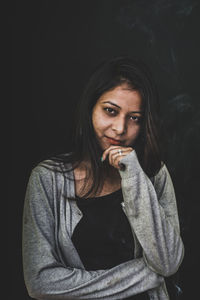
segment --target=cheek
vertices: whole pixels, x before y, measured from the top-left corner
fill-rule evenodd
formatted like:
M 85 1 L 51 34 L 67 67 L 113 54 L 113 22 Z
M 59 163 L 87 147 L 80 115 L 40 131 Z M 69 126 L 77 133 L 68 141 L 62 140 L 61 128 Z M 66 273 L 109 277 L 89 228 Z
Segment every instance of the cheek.
M 94 129 L 96 129 L 97 126 L 98 128 L 98 112 L 95 111 L 97 110 L 94 110 L 92 116 L 92 124 Z
M 109 124 L 107 123 L 109 123 L 107 119 L 103 114 L 98 112 L 94 112 L 92 118 L 93 127 L 95 131 L 95 132 L 99 132 L 105 130 Z
M 102 118 L 100 117 L 98 113 L 94 113 L 92 118 L 92 122 L 94 130 L 96 133 L 100 131 L 101 131 L 101 130 L 103 126 Z
M 141 126 L 137 125 L 139 126 L 136 126 L 130 130 L 129 135 L 130 140 L 134 141 L 139 135 L 141 130 Z

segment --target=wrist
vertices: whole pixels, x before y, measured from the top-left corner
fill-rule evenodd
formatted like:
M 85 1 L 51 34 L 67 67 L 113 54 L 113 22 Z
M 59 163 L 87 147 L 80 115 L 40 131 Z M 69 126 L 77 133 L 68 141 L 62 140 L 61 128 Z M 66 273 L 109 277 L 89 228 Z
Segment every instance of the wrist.
M 120 174 L 122 179 L 126 179 L 131 178 L 138 174 L 141 170 L 141 167 L 138 160 L 137 155 L 135 150 L 133 150 L 126 156 L 120 160 L 119 165 L 121 165 L 121 167 L 119 171 Z

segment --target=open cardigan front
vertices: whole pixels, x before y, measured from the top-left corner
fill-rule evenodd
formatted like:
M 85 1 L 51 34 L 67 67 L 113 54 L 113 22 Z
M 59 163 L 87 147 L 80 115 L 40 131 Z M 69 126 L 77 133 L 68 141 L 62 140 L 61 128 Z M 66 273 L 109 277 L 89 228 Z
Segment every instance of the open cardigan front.
M 161 300 L 169 299 L 165 284 L 164 277 L 172 275 L 178 270 L 183 258 L 184 248 L 180 235 L 177 209 L 174 191 L 170 176 L 164 164 L 156 176 L 149 179 L 143 171 L 138 161 L 136 153 L 134 150 L 120 161 L 125 165 L 124 171 L 119 171 L 121 176 L 121 183 L 124 202 L 123 208 L 131 227 L 135 243 L 134 259 L 119 265 L 110 269 L 93 271 L 86 271 L 72 242 L 71 238 L 75 228 L 83 216 L 75 202 L 75 189 L 72 172 L 65 175 L 61 172 L 46 167 L 50 161 L 43 161 L 32 171 L 27 188 L 24 207 L 23 224 L 23 262 L 25 283 L 30 296 L 36 299 L 54 300 L 67 299 L 117 300 L 127 298 L 133 295 L 147 291 L 150 299 Z

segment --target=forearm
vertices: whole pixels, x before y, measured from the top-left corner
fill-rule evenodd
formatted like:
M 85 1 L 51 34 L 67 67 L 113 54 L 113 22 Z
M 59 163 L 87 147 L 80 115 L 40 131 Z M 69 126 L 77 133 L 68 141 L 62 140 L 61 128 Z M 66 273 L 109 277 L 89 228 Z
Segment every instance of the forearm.
M 176 208 L 174 194 L 169 191 L 165 192 L 166 186 L 162 188 L 162 192 L 159 200 L 164 202 L 166 206 L 166 210 L 161 206 L 159 202 L 158 196 L 151 181 L 146 175 L 141 168 L 134 152 L 130 155 L 129 159 L 132 158 L 132 166 L 124 172 L 121 171 L 122 181 L 122 185 L 125 207 L 125 211 L 131 226 L 139 241 L 143 249 L 144 257 L 148 266 L 153 270 L 164 276 L 168 276 L 175 272 L 181 263 L 183 255 L 183 246 L 179 232 L 178 218 Z
M 28 185 L 24 207 L 23 226 L 23 261 L 25 282 L 28 290 L 31 297 L 38 299 L 105 299 L 112 300 L 122 299 L 155 287 L 159 286 L 163 278 L 148 268 L 143 258 L 132 260 L 108 270 L 91 271 L 87 271 L 78 267 L 74 268 L 73 265 L 68 265 L 67 261 L 63 261 L 59 246 L 55 238 L 55 227 L 53 194 L 51 186 L 52 177 L 45 172 L 44 177 L 41 169 L 40 172 L 33 172 Z M 69 251 L 69 256 L 76 256 L 76 253 L 72 252 L 73 247 L 70 246 L 71 241 L 69 238 L 65 251 Z
M 163 278 L 148 268 L 142 258 L 140 258 L 120 265 L 109 270 L 94 271 L 90 272 L 79 269 L 73 269 L 55 266 L 56 267 L 50 267 L 46 266 L 42 269 L 32 273 L 30 278 L 30 274 L 25 277 L 30 296 L 37 299 L 82 299 L 102 299 L 114 300 L 121 299 L 158 287 L 163 282 Z

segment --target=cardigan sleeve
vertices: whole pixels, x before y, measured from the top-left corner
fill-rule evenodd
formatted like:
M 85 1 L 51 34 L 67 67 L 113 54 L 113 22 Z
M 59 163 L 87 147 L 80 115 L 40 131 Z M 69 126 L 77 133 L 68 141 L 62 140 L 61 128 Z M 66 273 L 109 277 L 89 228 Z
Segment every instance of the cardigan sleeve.
M 173 185 L 168 170 L 164 164 L 154 179 L 154 185 L 152 182 L 144 172 L 139 163 L 135 150 L 133 150 L 130 154 L 119 161 L 125 165 L 124 171 L 119 171 L 122 178 L 122 188 L 124 200 L 125 211 L 133 231 L 143 249 L 143 256 L 148 266 L 154 271 L 163 276 L 169 276 L 177 271 L 182 261 L 184 253 L 184 247 L 180 235 L 177 207 Z
M 53 187 L 55 184 L 53 180 L 52 171 L 48 171 L 43 168 L 38 166 L 32 172 L 27 187 L 24 206 L 23 219 L 23 266 L 25 283 L 30 296 L 36 299 L 52 299 L 56 300 L 63 299 L 87 299 L 112 300 L 122 299 L 160 286 L 164 281 L 163 277 L 150 269 L 146 264 L 143 258 L 138 258 L 121 264 L 111 269 L 106 270 L 88 271 L 81 268 L 76 268 L 68 267 L 60 260 L 56 249 L 55 232 L 55 218 L 53 197 L 55 197 Z

